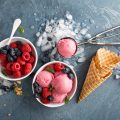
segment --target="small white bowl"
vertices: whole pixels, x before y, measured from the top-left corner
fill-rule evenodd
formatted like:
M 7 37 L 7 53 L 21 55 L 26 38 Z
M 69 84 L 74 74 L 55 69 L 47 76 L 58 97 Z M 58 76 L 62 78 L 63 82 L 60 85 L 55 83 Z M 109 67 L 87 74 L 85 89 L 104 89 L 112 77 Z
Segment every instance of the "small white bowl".
M 65 63 L 60 61 L 53 61 L 48 63 L 47 63 L 41 67 L 39 69 L 36 73 L 33 79 L 32 86 L 32 90 L 34 95 L 34 89 L 33 84 L 35 81 L 37 76 L 41 71 L 45 69 L 45 67 L 47 67 L 49 65 L 53 64 L 58 63 L 58 62 L 63 64 L 71 69 L 75 76 L 75 80 L 73 80 L 73 86 L 71 92 L 69 93 L 70 99 L 70 101 L 73 97 L 76 91 L 77 87 L 77 77 L 75 72 L 72 67 L 69 67 L 71 66 Z M 36 98 L 38 102 L 47 107 L 52 107 L 50 108 L 59 107 L 65 105 L 64 101 L 63 103 L 53 103 L 45 104 L 38 98 Z
M 13 37 L 12 42 L 19 41 L 23 42 L 21 43 L 26 43 L 30 44 L 33 50 L 34 51 L 32 51 L 35 57 L 35 61 L 32 71 L 28 74 L 19 78 L 11 78 L 7 76 L 5 76 L 5 75 L 1 73 L 1 70 L 0 72 L 0 77 L 3 79 L 13 81 L 21 80 L 27 77 L 32 73 L 35 68 L 37 64 L 38 59 L 38 55 L 35 47 L 28 39 L 21 37 Z M 0 44 L 0 48 L 4 46 L 5 46 L 5 45 L 9 38 L 6 39 L 1 41 Z M 1 65 L 0 68 L 1 69 Z

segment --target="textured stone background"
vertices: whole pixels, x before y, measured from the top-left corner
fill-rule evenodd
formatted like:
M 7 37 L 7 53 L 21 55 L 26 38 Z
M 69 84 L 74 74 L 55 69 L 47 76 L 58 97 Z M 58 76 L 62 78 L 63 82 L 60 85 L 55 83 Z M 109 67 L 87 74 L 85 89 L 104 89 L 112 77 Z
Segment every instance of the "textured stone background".
M 24 93 L 23 97 L 14 95 L 12 92 L 6 95 L 0 96 L 0 120 L 58 120 L 114 120 L 120 120 L 120 80 L 114 80 L 112 76 L 84 101 L 80 104 L 76 104 L 76 100 L 78 97 L 79 91 L 81 88 L 87 72 L 90 62 L 90 58 L 100 46 L 94 46 L 86 45 L 86 55 L 89 60 L 84 63 L 79 65 L 76 69 L 78 77 L 78 89 L 76 94 L 69 104 L 59 108 L 53 108 L 53 109 L 45 107 L 39 104 L 34 98 L 32 94 L 31 88 L 31 84 L 33 75 L 24 80 L 23 81 L 23 85 Z M 120 0 L 63 0 L 0 0 L 0 40 L 7 38 L 10 34 L 12 23 L 15 18 L 20 17 L 25 28 L 25 33 L 23 36 L 16 32 L 16 36 L 22 36 L 29 39 L 35 44 L 36 39 L 35 34 L 39 28 L 39 24 L 43 22 L 44 18 L 50 19 L 56 16 L 59 18 L 63 16 L 66 11 L 70 11 L 76 21 L 80 22 L 82 21 L 89 22 L 90 17 L 96 22 L 90 26 L 90 30 L 89 32 L 93 35 L 108 28 L 112 26 L 120 25 Z M 36 11 L 37 14 L 40 19 L 40 22 L 36 22 L 33 15 Z M 118 53 L 117 47 L 111 47 L 109 47 Z M 35 25 L 35 29 L 30 29 L 31 25 Z M 39 61 L 36 71 L 40 65 Z

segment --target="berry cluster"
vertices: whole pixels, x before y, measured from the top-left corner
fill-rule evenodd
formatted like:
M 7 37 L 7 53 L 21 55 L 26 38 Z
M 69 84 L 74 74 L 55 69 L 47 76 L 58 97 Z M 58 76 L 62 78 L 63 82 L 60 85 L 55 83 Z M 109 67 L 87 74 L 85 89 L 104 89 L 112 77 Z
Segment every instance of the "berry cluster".
M 53 94 L 52 96 L 52 91 L 55 89 L 53 87 L 50 83 L 48 87 L 41 87 L 36 81 L 33 83 L 34 93 L 35 97 L 40 99 L 44 104 L 47 104 L 53 101 L 54 99 Z M 53 73 L 55 77 L 56 73 L 63 73 L 67 74 L 70 79 L 72 80 L 76 79 L 75 78 L 74 74 L 69 67 L 67 67 L 64 65 L 60 63 L 57 63 L 49 65 L 43 70 L 46 70 L 52 73 L 52 75 Z
M 28 74 L 29 73 L 30 73 L 33 67 L 33 66 L 35 59 L 35 58 L 32 53 L 32 49 L 30 45 L 26 43 L 23 43 L 19 41 L 15 42 L 12 42 L 8 47 L 8 45 L 1 48 L 0 51 L 0 62 L 3 68 L 4 73 L 9 76 L 14 78 L 18 78 Z

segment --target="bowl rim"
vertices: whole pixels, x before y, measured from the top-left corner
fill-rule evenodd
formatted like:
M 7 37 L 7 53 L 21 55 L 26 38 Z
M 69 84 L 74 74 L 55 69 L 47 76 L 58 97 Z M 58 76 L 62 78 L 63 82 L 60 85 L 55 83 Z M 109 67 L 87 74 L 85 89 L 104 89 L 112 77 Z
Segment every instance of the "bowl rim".
M 47 66 L 51 64 L 58 63 L 58 62 L 63 64 L 70 68 L 74 74 L 75 76 L 75 82 L 76 80 L 75 84 L 75 88 L 71 96 L 70 97 L 70 101 L 72 99 L 76 92 L 77 88 L 78 81 L 77 80 L 77 76 L 75 70 L 69 65 L 64 62 L 60 61 L 53 61 L 49 62 L 43 65 L 38 69 L 33 78 L 32 85 L 32 91 L 34 95 L 34 90 L 33 83 L 34 83 L 39 72 L 41 71 Z M 46 104 L 42 103 L 40 99 L 39 98 L 35 98 L 38 102 L 47 107 L 53 108 L 58 107 L 65 105 L 65 103 L 57 103 L 53 105 L 54 104 Z
M 36 57 L 35 61 L 34 66 L 29 74 L 26 75 L 22 77 L 18 78 L 11 78 L 4 76 L 2 76 L 0 75 L 1 78 L 7 80 L 12 81 L 16 81 L 24 79 L 27 77 L 33 72 L 36 67 L 38 60 L 38 54 L 36 49 L 32 42 L 30 40 L 23 37 L 20 37 L 16 36 L 11 39 L 20 39 L 30 44 L 32 47 L 35 53 L 35 57 Z M 4 41 L 6 41 L 10 38 L 7 38 L 1 41 L 0 42 L 1 43 Z

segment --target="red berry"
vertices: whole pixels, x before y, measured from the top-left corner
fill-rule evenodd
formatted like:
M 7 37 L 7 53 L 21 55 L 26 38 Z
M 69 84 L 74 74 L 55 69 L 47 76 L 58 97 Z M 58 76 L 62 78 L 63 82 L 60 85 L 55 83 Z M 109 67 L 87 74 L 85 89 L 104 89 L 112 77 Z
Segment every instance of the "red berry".
M 34 63 L 35 59 L 33 56 L 31 56 L 29 62 L 30 63 Z
M 1 62 L 1 65 L 6 68 L 6 66 L 8 62 L 6 59 L 5 61 Z
M 41 100 L 44 104 L 48 104 L 50 101 L 46 98 L 41 98 Z
M 17 46 L 16 42 L 14 42 L 10 44 L 10 47 L 13 48 L 17 48 Z
M 22 59 L 26 61 L 29 61 L 30 59 L 30 54 L 28 52 L 24 52 L 22 55 Z
M 64 66 L 63 64 L 59 63 L 55 63 L 54 66 L 55 71 L 59 71 L 63 70 Z
M 50 94 L 51 96 L 51 93 L 47 87 L 44 87 L 42 91 L 42 97 L 47 98 Z
M 13 63 L 12 67 L 12 71 L 19 71 L 20 69 L 20 64 L 18 62 L 14 62 L 16 63 Z
M 6 60 L 6 55 L 4 54 L 0 54 L 0 61 L 2 62 Z
M 6 69 L 4 70 L 7 75 L 12 75 L 12 71 Z
M 7 63 L 6 68 L 7 70 L 11 70 L 12 68 L 13 63 L 12 62 L 8 62 L 10 63 Z
M 21 65 L 25 65 L 25 61 L 21 58 L 23 57 L 18 57 L 17 60 L 17 62 L 21 64 Z
M 20 71 L 17 71 L 13 72 L 13 74 L 14 78 L 18 78 L 22 76 Z
M 23 44 L 21 49 L 23 53 L 24 52 L 31 52 L 32 50 L 30 45 L 26 43 L 24 44 Z
M 30 73 L 32 69 L 32 64 L 28 63 L 26 63 L 24 69 L 24 73 L 25 75 Z

